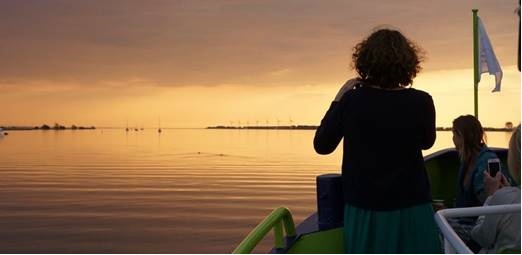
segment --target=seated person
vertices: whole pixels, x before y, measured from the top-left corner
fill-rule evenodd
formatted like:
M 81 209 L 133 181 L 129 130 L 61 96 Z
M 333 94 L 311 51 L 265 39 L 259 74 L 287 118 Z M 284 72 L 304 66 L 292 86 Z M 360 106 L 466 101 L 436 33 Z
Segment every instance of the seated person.
M 482 206 L 488 196 L 484 189 L 484 179 L 483 172 L 487 167 L 487 163 L 489 159 L 497 159 L 498 157 L 495 153 L 488 148 L 485 142 L 485 133 L 478 119 L 471 115 L 466 115 L 456 118 L 453 122 L 453 140 L 461 162 L 459 172 L 456 205 L 456 207 L 467 207 Z M 475 252 L 479 250 L 480 246 L 471 239 L 471 230 L 475 225 L 476 217 L 469 217 L 465 218 L 453 219 L 449 222 L 455 231 L 464 242 Z M 502 173 L 508 180 L 512 179 L 505 167 L 501 167 Z
M 456 201 L 456 207 L 463 207 L 482 206 L 488 196 L 484 191 L 484 185 L 483 170 L 487 168 L 487 164 L 488 160 L 498 158 L 496 154 L 487 147 L 484 137 L 485 137 L 484 131 L 479 121 L 474 116 L 468 115 L 458 117 L 453 122 L 453 141 L 461 161 L 461 165 L 459 171 L 457 200 Z M 505 167 L 501 167 L 503 175 L 511 182 L 512 179 Z
M 476 226 L 472 230 L 471 235 L 473 240 L 479 244 L 482 248 L 480 253 L 497 253 L 502 251 L 502 249 L 512 249 L 520 251 L 521 222 L 520 213 L 516 214 L 502 214 L 481 216 L 478 218 Z M 484 190 L 489 196 L 485 201 L 484 206 L 492 205 L 513 204 L 520 204 L 521 200 L 521 193 L 520 186 L 511 186 L 505 177 L 499 171 L 494 178 L 486 171 L 484 171 Z M 516 178 L 516 182 L 520 184 L 520 124 L 511 138 L 509 147 L 508 158 L 508 165 L 510 173 Z

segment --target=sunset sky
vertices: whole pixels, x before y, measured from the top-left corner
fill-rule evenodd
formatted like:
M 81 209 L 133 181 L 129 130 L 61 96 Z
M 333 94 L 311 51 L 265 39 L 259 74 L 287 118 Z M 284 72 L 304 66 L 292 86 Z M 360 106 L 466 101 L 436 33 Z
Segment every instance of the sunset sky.
M 360 1 L 261 0 L 119 1 L 88 0 L 80 1 L 35 1 L 1 0 L 0 5 L 0 125 L 35 125 L 59 123 L 108 127 L 131 125 L 155 127 L 160 116 L 162 127 L 203 127 L 211 125 L 248 124 L 275 124 L 277 119 L 287 126 L 291 117 L 294 124 L 317 125 L 342 83 L 355 76 L 350 67 L 352 47 L 377 27 L 383 25 L 398 29 L 424 49 L 427 54 L 422 73 L 415 79 L 413 87 L 432 94 L 436 105 L 438 126 L 450 126 L 453 119 L 460 114 L 473 114 L 472 33 L 472 8 L 478 8 L 504 73 L 501 93 L 490 93 L 494 86 L 494 77 L 483 73 L 479 96 L 479 114 L 484 126 L 503 126 L 506 121 L 520 123 L 520 74 L 516 67 L 517 55 L 518 17 L 515 13 L 519 1 L 511 0 L 456 1 L 452 0 L 422 1 L 417 0 L 395 1 L 368 0 Z

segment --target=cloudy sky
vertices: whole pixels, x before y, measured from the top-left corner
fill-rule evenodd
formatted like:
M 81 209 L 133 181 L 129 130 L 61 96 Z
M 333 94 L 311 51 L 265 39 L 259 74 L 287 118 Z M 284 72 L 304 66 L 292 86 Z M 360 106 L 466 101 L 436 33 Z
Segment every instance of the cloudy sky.
M 275 123 L 277 118 L 287 124 L 290 118 L 299 124 L 318 124 L 339 87 L 354 74 L 350 67 L 352 47 L 376 27 L 385 26 L 398 29 L 428 52 L 423 71 L 414 82 L 414 87 L 429 92 L 434 98 L 437 109 L 437 125 L 447 127 L 456 116 L 473 112 L 472 43 L 471 9 L 478 8 L 504 72 L 503 88 L 500 93 L 490 93 L 495 80 L 484 73 L 480 87 L 480 118 L 485 126 L 502 126 L 507 121 L 520 122 L 520 74 L 516 68 L 518 16 L 514 12 L 518 5 L 515 0 L 439 1 L 373 1 L 246 0 L 136 1 L 127 0 L 37 1 L 0 0 L 0 100 L 2 106 L 0 125 L 36 125 L 58 122 L 68 125 L 125 126 L 126 120 L 132 125 L 155 126 L 160 116 L 164 127 L 200 127 L 237 122 L 253 124 L 257 121 Z

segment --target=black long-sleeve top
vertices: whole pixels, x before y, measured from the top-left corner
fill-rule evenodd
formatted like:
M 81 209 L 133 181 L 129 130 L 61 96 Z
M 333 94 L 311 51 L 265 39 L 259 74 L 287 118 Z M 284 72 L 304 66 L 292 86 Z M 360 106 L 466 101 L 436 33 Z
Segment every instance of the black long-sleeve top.
M 364 209 L 377 210 L 394 210 L 413 206 L 431 201 L 430 186 L 421 151 L 430 148 L 434 143 L 436 137 L 435 124 L 435 111 L 432 98 L 428 93 L 414 89 L 386 90 L 370 87 L 361 87 L 346 92 L 339 102 L 333 102 L 328 110 L 315 134 L 314 147 L 318 154 L 329 154 L 335 150 L 340 141 L 344 138 L 342 172 L 345 203 Z

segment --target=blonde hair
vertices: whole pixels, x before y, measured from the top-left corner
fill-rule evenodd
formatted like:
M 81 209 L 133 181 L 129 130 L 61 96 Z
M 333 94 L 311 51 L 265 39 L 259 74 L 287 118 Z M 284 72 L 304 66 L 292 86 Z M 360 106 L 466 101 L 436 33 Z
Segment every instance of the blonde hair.
M 520 185 L 521 163 L 521 139 L 520 135 L 521 131 L 521 125 L 519 124 L 516 129 L 513 133 L 510 140 L 509 144 L 508 157 L 507 162 L 509 170 L 511 174 L 517 183 L 519 185 Z

